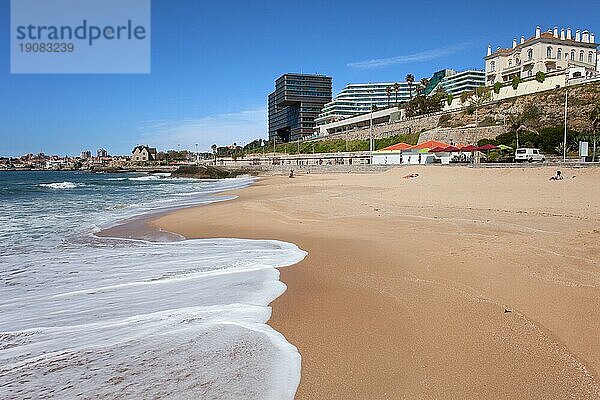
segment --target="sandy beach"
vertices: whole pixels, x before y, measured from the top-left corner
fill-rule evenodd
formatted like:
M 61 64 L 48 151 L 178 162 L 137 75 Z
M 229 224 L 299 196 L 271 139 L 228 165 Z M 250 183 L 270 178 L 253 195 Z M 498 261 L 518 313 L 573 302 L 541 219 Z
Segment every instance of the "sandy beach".
M 302 379 L 296 395 L 297 399 L 509 399 L 535 399 L 600 398 L 597 373 L 600 369 L 600 269 L 600 169 L 563 169 L 564 181 L 548 181 L 555 168 L 480 169 L 432 166 L 399 168 L 372 174 L 299 174 L 293 179 L 281 176 L 260 178 L 253 186 L 233 192 L 239 199 L 181 210 L 154 219 L 154 226 L 192 238 L 225 237 L 281 240 L 294 243 L 309 253 L 301 263 L 279 270 L 288 290 L 272 304 L 273 314 L 269 323 L 298 348 L 302 356 Z M 411 173 L 420 174 L 414 179 L 402 178 Z

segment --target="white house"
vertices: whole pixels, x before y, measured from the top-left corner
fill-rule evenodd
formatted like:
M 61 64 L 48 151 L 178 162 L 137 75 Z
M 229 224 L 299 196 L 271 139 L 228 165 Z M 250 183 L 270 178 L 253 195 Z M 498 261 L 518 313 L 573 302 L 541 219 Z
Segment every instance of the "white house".
M 525 36 L 521 36 L 520 41 L 513 39 L 512 47 L 504 49 L 498 48 L 494 53 L 489 45 L 485 59 L 486 69 L 486 85 L 491 86 L 498 82 L 510 82 L 515 76 L 522 79 L 535 76 L 538 72 L 551 73 L 578 67 L 583 68 L 587 75 L 594 75 L 598 73 L 598 45 L 595 41 L 595 34 L 586 30 L 576 30 L 574 37 L 570 28 L 559 30 L 558 26 L 543 33 L 538 25 L 533 37 L 526 40 Z

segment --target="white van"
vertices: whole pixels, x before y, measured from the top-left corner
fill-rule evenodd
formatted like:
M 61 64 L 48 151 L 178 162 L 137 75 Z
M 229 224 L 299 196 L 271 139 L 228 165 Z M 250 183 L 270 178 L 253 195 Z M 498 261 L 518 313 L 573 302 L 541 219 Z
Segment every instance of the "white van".
M 546 157 L 541 153 L 539 149 L 533 148 L 518 148 L 515 153 L 515 162 L 525 162 L 523 161 L 533 162 L 535 161 L 544 162 Z

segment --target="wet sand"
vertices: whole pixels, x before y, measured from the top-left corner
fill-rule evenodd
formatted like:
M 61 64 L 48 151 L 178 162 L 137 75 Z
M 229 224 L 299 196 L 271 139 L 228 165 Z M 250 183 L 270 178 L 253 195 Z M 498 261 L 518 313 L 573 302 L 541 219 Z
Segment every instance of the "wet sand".
M 375 174 L 300 174 L 295 178 L 265 177 L 251 187 L 232 192 L 240 196 L 237 200 L 174 211 L 153 221 L 154 226 L 192 238 L 227 237 L 285 240 L 296 244 L 310 254 L 300 264 L 281 269 L 281 278 L 289 289 L 272 304 L 273 314 L 270 324 L 298 348 L 302 356 L 302 378 L 297 399 L 499 398 L 561 399 L 566 398 L 600 398 L 597 373 L 600 368 L 600 268 L 600 169 L 563 169 L 565 181 L 549 181 L 553 168 L 497 169 L 474 169 L 458 167 L 406 167 Z M 403 179 L 409 173 L 419 173 L 416 179 Z

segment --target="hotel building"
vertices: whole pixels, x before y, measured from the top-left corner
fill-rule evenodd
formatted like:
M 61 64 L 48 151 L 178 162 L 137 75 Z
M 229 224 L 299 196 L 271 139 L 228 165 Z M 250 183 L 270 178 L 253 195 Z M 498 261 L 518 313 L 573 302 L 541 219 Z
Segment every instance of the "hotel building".
M 334 100 L 326 104 L 316 120 L 318 126 L 353 117 L 370 112 L 371 103 L 379 109 L 409 101 L 411 97 L 417 94 L 417 89 L 422 86 L 419 81 L 415 81 L 410 88 L 406 82 L 398 83 L 398 93 L 394 91 L 395 82 L 356 84 L 349 84 L 336 96 Z M 434 94 L 438 87 L 443 87 L 447 94 L 457 94 L 474 89 L 485 84 L 485 72 L 476 70 L 468 70 L 460 72 L 448 69 L 437 72 L 433 75 L 424 91 L 425 95 Z M 391 92 L 388 94 L 387 88 L 392 88 Z
M 332 78 L 321 75 L 297 74 L 284 74 L 275 81 L 275 91 L 268 95 L 268 120 L 269 140 L 274 140 L 278 142 L 286 142 L 299 140 L 314 133 L 315 119 L 319 114 L 325 104 L 332 100 Z
M 481 86 L 485 86 L 485 72 L 480 70 L 467 70 L 459 72 L 450 69 L 446 69 L 435 73 L 429 82 L 434 82 L 437 74 L 444 75 L 439 82 L 439 87 L 443 88 L 447 94 L 457 95 L 467 91 L 471 91 Z M 431 94 L 435 93 L 438 85 L 431 88 Z
M 533 77 L 539 72 L 550 73 L 564 71 L 572 67 L 583 67 L 587 75 L 598 73 L 598 52 L 594 34 L 586 30 L 576 30 L 574 36 L 570 27 L 559 31 L 558 27 L 542 33 L 540 27 L 536 27 L 535 36 L 527 39 L 522 35 L 519 42 L 515 37 L 511 48 L 502 49 L 498 48 L 494 53 L 489 45 L 485 60 L 486 70 L 486 85 L 492 85 L 497 82 L 509 82 L 515 77 L 523 78 Z
M 380 109 L 396 103 L 401 103 L 410 100 L 410 90 L 407 83 L 399 83 L 399 91 L 396 93 L 393 89 L 395 82 L 381 83 L 349 84 L 336 96 L 334 100 L 326 104 L 318 117 L 315 121 L 319 125 L 343 119 L 370 112 L 371 104 Z M 413 97 L 419 83 L 415 82 L 412 86 L 412 91 Z M 387 87 L 393 88 L 388 98 Z

